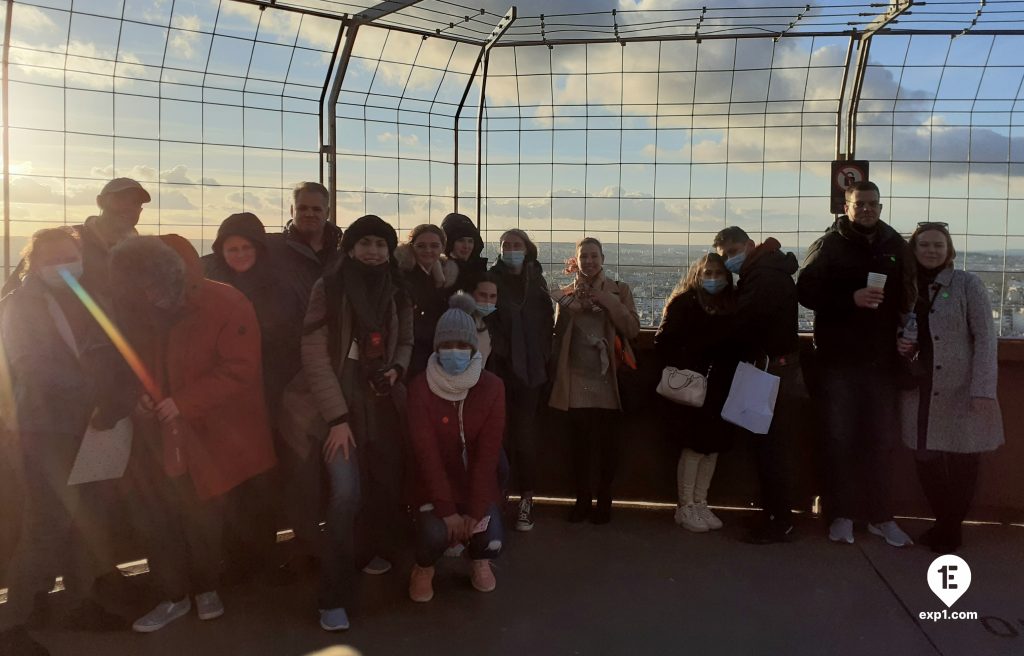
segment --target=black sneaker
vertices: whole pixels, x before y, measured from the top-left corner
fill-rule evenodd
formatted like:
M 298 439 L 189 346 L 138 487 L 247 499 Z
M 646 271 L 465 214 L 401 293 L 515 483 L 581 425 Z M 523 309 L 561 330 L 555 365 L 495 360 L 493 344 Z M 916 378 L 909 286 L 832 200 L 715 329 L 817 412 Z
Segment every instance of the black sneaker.
M 92 599 L 87 599 L 65 616 L 60 623 L 63 628 L 74 631 L 111 632 L 128 630 L 130 623 L 123 617 L 111 612 Z
M 24 625 L 19 625 L 0 633 L 0 656 L 50 656 L 49 650 L 30 636 Z
M 532 515 L 532 499 L 528 498 L 524 498 L 519 501 L 516 521 L 515 526 L 516 531 L 526 532 L 531 531 L 534 526 Z
M 610 499 L 599 499 L 593 512 L 590 518 L 591 523 L 598 525 L 608 524 L 610 522 L 611 514 L 611 508 L 612 504 Z
M 795 538 L 795 530 L 793 524 L 788 522 L 784 522 L 768 521 L 760 526 L 749 531 L 744 538 L 745 543 L 760 545 L 790 542 Z

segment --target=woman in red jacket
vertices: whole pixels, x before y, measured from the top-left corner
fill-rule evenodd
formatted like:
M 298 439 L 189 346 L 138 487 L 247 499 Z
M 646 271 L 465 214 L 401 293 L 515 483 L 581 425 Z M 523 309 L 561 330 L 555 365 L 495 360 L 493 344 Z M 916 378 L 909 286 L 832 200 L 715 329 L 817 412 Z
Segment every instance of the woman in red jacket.
M 426 370 L 411 382 L 408 395 L 409 425 L 416 479 L 414 501 L 418 510 L 415 564 L 412 571 L 409 591 L 412 601 L 427 602 L 433 598 L 434 564 L 450 545 L 465 544 L 472 562 L 472 586 L 482 592 L 492 591 L 496 584 L 489 561 L 499 555 L 502 546 L 503 529 L 499 507 L 501 497 L 497 472 L 505 424 L 504 386 L 500 378 L 482 368 L 475 321 L 471 315 L 476 306 L 471 297 L 460 294 L 452 297 L 451 306 L 438 321 L 433 342 L 435 351 L 429 358 Z
M 204 279 L 197 252 L 186 239 L 177 235 L 131 238 L 111 252 L 111 270 L 117 297 L 118 319 L 163 394 L 163 399 L 142 398 L 143 411 L 136 419 L 132 468 L 139 478 L 136 496 L 146 539 L 150 570 L 164 600 L 132 626 L 136 632 L 153 632 L 189 612 L 194 594 L 199 618 L 206 621 L 223 615 L 224 609 L 216 591 L 219 575 L 223 496 L 241 483 L 274 467 L 275 461 L 262 385 L 260 332 L 254 308 L 242 293 L 227 285 Z

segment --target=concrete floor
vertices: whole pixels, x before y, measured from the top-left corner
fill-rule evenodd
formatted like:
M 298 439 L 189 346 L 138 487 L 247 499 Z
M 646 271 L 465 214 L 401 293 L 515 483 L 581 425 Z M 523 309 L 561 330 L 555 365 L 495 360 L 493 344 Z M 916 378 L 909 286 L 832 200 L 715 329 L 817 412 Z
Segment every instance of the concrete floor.
M 934 555 L 921 547 L 898 550 L 861 531 L 854 546 L 833 545 L 824 538 L 824 522 L 808 517 L 798 522 L 799 540 L 789 545 L 751 546 L 738 541 L 749 512 L 721 511 L 726 528 L 711 534 L 695 535 L 673 525 L 670 510 L 617 509 L 610 526 L 571 525 L 564 521 L 565 507 L 540 507 L 534 532 L 510 535 L 496 570 L 498 589 L 489 595 L 476 592 L 468 584 L 468 562 L 445 558 L 435 580 L 435 600 L 417 605 L 406 598 L 408 562 L 385 576 L 365 577 L 362 606 L 352 613 L 353 628 L 345 634 L 327 634 L 316 625 L 315 580 L 307 579 L 280 589 L 251 584 L 222 592 L 228 612 L 219 620 L 201 623 L 192 615 L 155 634 L 86 634 L 48 630 L 35 634 L 58 656 L 83 654 L 149 656 L 298 655 L 336 644 L 352 645 L 368 656 L 413 654 L 480 655 L 774 654 L 995 656 L 1024 654 L 1024 527 L 991 525 L 967 526 L 962 556 L 972 568 L 973 582 L 952 610 L 978 612 L 979 620 L 926 622 L 917 613 L 945 608 L 926 585 L 926 571 Z M 914 536 L 929 526 L 926 520 L 905 520 L 903 524 Z

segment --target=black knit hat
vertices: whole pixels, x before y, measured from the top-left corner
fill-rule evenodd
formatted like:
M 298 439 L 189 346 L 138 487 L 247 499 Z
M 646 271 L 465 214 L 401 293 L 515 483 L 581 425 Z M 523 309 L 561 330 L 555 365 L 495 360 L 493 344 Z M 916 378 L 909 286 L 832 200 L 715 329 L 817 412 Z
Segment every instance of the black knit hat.
M 248 212 L 233 214 L 223 221 L 218 229 L 217 237 L 212 246 L 214 252 L 220 254 L 225 240 L 231 236 L 239 236 L 247 239 L 260 249 L 265 248 L 266 232 L 265 227 L 257 216 Z
M 365 215 L 351 223 L 343 233 L 341 245 L 342 250 L 345 254 L 349 253 L 362 238 L 369 236 L 374 236 L 382 238 L 386 241 L 390 255 L 393 255 L 397 245 L 397 234 L 393 227 L 377 215 Z
M 457 213 L 450 213 L 442 220 L 441 227 L 446 236 L 446 246 L 445 250 L 446 254 L 450 254 L 457 240 L 466 237 L 471 237 L 475 240 L 473 252 L 473 256 L 479 256 L 484 246 L 481 234 L 478 228 L 468 216 Z

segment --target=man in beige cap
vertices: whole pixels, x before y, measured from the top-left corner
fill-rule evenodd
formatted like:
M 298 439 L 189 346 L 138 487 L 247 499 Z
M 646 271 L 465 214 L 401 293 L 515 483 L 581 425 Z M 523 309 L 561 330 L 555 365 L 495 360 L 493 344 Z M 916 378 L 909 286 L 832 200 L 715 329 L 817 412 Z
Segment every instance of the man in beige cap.
M 107 183 L 96 198 L 96 202 L 101 211 L 100 215 L 88 217 L 84 223 L 73 227 L 80 240 L 83 256 L 83 268 L 82 285 L 94 296 L 105 302 L 110 301 L 109 290 L 108 255 L 111 248 L 126 238 L 137 234 L 136 227 L 144 204 L 151 201 L 151 196 L 136 180 L 128 178 L 115 178 Z M 3 287 L 2 294 L 5 295 L 20 285 L 23 263 L 20 262 Z

